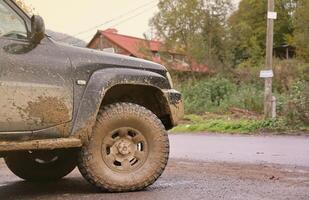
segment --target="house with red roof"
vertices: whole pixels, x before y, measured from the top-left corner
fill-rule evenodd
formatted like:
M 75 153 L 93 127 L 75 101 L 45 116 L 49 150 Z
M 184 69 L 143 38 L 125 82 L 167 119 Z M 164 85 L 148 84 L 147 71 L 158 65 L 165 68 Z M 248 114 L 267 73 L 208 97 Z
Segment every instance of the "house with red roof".
M 166 66 L 172 70 L 186 72 L 190 72 L 207 73 L 210 71 L 206 65 L 198 64 L 197 62 L 193 61 L 188 62 L 186 56 L 180 53 L 170 50 L 166 50 L 164 46 L 161 42 L 153 40 L 148 40 L 140 38 L 119 34 L 116 29 L 108 29 L 101 32 L 99 29 L 87 46 L 89 48 L 120 54 L 150 60 L 161 64 Z

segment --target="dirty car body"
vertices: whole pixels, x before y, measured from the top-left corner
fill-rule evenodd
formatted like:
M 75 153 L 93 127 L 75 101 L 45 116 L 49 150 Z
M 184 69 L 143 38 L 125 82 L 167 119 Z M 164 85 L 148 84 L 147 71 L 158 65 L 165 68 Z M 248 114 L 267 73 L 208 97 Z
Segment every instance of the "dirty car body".
M 11 1 L 3 1 L 8 10 L 13 10 L 24 23 L 25 28 L 24 36 L 20 33 L 12 34 L 0 37 L 0 137 L 2 141 L 8 140 L 21 141 L 69 137 L 84 138 L 89 135 L 99 109 L 105 104 L 122 99 L 139 104 L 142 98 L 144 106 L 149 107 L 163 122 L 168 130 L 176 125 L 182 113 L 181 95 L 172 88 L 168 79 L 167 70 L 161 65 L 140 59 L 75 47 L 55 42 L 47 36 L 38 44 L 34 45 L 30 39 L 31 23 L 30 18 Z M 142 95 L 130 97 L 126 90 L 137 93 L 149 90 L 156 93 L 152 97 Z M 114 99 L 105 99 L 110 93 Z M 152 99 L 147 103 L 145 99 Z M 114 87 L 117 91 L 113 92 Z M 154 103 L 159 105 L 150 105 Z
M 23 179 L 31 181 L 47 181 L 60 179 L 70 173 L 76 166 L 87 181 L 102 191 L 121 192 L 141 190 L 155 182 L 162 174 L 168 161 L 169 149 L 169 143 L 166 131 L 176 126 L 184 111 L 181 94 L 173 88 L 173 84 L 169 72 L 161 65 L 148 61 L 131 57 L 71 46 L 57 42 L 45 34 L 45 27 L 43 19 L 39 16 L 30 17 L 11 0 L 0 0 L 0 157 L 4 157 L 7 166 L 16 175 Z

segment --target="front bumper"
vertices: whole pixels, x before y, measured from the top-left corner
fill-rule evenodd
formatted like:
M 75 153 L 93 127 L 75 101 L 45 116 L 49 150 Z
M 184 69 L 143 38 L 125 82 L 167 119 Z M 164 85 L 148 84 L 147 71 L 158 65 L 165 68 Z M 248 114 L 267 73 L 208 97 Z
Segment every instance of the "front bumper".
M 182 97 L 181 93 L 174 89 L 169 89 L 171 90 L 165 90 L 163 91 L 166 98 L 167 99 L 170 112 L 170 114 L 172 126 L 174 126 L 178 125 L 178 122 L 183 118 L 184 114 L 184 106 Z

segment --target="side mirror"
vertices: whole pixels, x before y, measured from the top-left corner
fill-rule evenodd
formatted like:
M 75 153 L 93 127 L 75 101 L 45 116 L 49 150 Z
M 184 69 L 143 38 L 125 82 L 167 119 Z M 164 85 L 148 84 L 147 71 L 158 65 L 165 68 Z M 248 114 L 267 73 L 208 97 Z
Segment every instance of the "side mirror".
M 32 43 L 37 44 L 39 44 L 45 36 L 45 25 L 44 21 L 42 17 L 38 15 L 33 15 L 31 19 L 31 39 Z

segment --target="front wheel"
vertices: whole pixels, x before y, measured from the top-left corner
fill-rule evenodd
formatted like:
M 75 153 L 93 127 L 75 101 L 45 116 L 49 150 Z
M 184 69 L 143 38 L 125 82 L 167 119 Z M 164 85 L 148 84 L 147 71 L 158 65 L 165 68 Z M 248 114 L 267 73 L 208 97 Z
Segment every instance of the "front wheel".
M 167 133 L 163 125 L 156 115 L 145 108 L 138 105 L 127 103 L 119 103 L 104 108 L 97 117 L 97 122 L 94 128 L 90 142 L 82 148 L 78 161 L 78 166 L 81 173 L 91 184 L 104 191 L 117 192 L 135 191 L 143 189 L 154 183 L 162 174 L 167 164 L 169 153 L 169 143 Z

